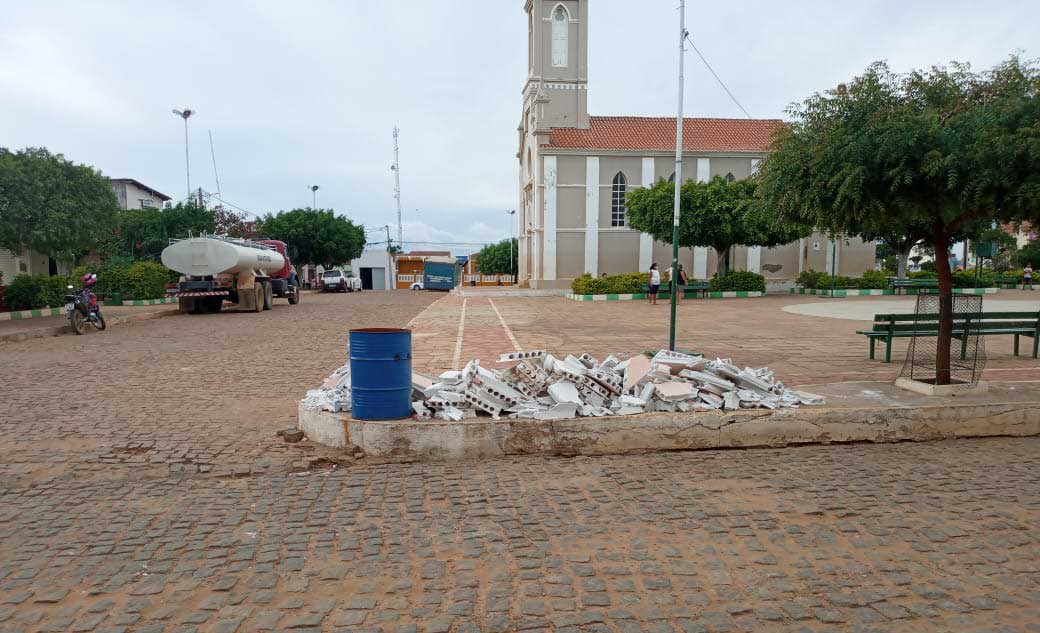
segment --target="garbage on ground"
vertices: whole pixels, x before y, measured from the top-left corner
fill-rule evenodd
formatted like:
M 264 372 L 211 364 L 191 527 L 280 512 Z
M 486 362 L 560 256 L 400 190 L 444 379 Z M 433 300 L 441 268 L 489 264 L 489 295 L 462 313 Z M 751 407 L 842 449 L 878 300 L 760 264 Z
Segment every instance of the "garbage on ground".
M 656 411 L 674 412 L 749 409 L 775 409 L 824 404 L 821 396 L 786 388 L 768 368 L 739 368 L 726 359 L 710 360 L 702 356 L 662 350 L 650 358 L 642 354 L 622 360 L 611 354 L 601 360 L 587 354 L 557 358 L 543 350 L 503 354 L 498 362 L 513 364 L 506 369 L 488 369 L 474 359 L 461 370 L 448 371 L 436 376 L 413 372 L 412 409 L 417 420 L 437 419 L 459 421 L 482 414 L 494 418 L 553 420 L 638 414 Z M 320 389 L 308 391 L 302 405 L 307 409 L 337 412 L 351 410 L 350 365 L 344 365 L 327 378 Z

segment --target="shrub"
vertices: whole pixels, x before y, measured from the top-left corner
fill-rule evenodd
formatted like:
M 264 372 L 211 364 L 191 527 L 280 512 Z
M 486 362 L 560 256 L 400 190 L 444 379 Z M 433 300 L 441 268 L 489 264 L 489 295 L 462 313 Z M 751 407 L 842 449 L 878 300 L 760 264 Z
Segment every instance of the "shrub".
M 804 288 L 811 289 L 821 288 L 820 282 L 822 278 L 827 276 L 826 273 L 815 271 L 811 269 L 807 269 L 800 273 L 796 280 L 797 285 Z
M 60 276 L 36 275 L 20 274 L 15 277 L 7 287 L 4 294 L 4 304 L 13 310 L 22 310 L 52 307 L 60 307 L 64 305 L 64 295 L 68 292 L 69 278 Z
M 710 281 L 710 291 L 714 292 L 729 291 L 753 291 L 766 292 L 765 278 L 761 275 L 745 271 L 730 271 L 724 274 L 716 274 Z
M 937 272 L 933 271 L 922 270 L 908 273 L 908 279 L 937 279 L 938 277 Z
M 580 276 L 573 281 L 571 287 L 573 294 L 628 294 L 642 292 L 643 285 L 647 280 L 647 274 L 638 272 L 595 278 L 587 273 Z
M 890 271 L 865 271 L 860 278 L 858 287 L 862 289 L 884 289 L 888 287 L 888 278 L 895 275 Z
M 126 293 L 135 299 L 154 299 L 162 297 L 165 293 L 165 288 L 169 277 L 168 270 L 160 264 L 149 261 L 138 261 L 129 266 L 125 274 Z

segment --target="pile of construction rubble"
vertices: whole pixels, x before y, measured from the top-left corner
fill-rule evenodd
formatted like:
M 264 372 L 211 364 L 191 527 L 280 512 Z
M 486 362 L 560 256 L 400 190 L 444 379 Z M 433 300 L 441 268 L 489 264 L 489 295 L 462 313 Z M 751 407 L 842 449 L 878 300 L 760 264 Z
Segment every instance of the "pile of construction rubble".
M 651 357 L 638 355 L 622 361 L 611 354 L 601 361 L 587 354 L 560 359 L 540 350 L 501 355 L 499 363 L 515 363 L 509 369 L 493 370 L 481 366 L 479 360 L 470 361 L 462 371 L 447 371 L 436 377 L 413 372 L 413 408 L 416 419 L 425 420 L 432 417 L 452 421 L 473 417 L 482 411 L 497 420 L 502 417 L 559 420 L 583 416 L 629 415 L 657 411 L 703 411 L 748 408 L 774 409 L 824 404 L 820 396 L 785 388 L 768 369 L 738 368 L 722 358 L 711 361 L 703 357 L 664 350 Z M 303 401 L 304 407 L 311 410 L 350 411 L 351 405 L 349 364 L 331 374 L 320 389 L 309 391 Z

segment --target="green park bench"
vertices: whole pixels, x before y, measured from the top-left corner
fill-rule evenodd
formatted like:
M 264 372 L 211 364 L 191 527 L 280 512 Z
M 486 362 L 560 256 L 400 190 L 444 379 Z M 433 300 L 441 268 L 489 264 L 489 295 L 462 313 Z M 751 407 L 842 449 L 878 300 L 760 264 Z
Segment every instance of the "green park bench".
M 899 294 L 901 290 L 910 289 L 921 289 L 923 290 L 938 289 L 938 279 L 909 279 L 889 278 L 889 287 Z
M 710 283 L 697 281 L 698 282 L 688 282 L 684 288 L 684 297 L 689 295 L 689 293 L 701 293 L 702 297 L 707 297 L 710 287 Z M 662 284 L 660 295 L 669 296 L 670 294 L 667 283 Z M 649 292 L 649 284 L 644 283 L 642 287 L 642 291 L 644 294 Z
M 967 337 L 964 332 L 989 336 L 996 335 L 1014 335 L 1014 354 L 1019 356 L 1019 338 L 1025 336 L 1033 339 L 1032 357 L 1037 359 L 1040 348 L 1040 312 L 991 312 L 954 314 L 953 337 L 961 341 L 961 359 L 967 355 Z M 869 359 L 875 359 L 875 343 L 880 340 L 886 344 L 885 363 L 891 362 L 891 347 L 893 339 L 917 336 L 922 337 L 931 337 L 938 336 L 938 321 L 934 319 L 923 321 L 917 321 L 917 314 L 878 314 L 874 316 L 872 329 L 856 331 L 868 337 L 870 349 Z

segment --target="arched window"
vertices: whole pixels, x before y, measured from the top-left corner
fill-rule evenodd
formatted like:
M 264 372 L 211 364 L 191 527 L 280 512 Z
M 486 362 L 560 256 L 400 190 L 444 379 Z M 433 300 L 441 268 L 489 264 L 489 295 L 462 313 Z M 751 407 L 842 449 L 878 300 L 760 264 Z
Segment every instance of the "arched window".
M 725 175 L 725 180 L 730 183 L 734 182 L 736 180 L 735 176 L 731 173 L 727 173 L 726 177 Z
M 625 206 L 625 199 L 627 186 L 627 182 L 626 178 L 622 172 L 618 172 L 612 182 L 611 207 L 611 227 L 622 227 L 626 225 Z
M 668 182 L 673 183 L 675 182 L 675 172 L 672 172 L 668 179 Z
M 552 65 L 555 67 L 564 67 L 568 66 L 568 47 L 569 15 L 565 7 L 561 4 L 556 6 L 552 16 L 551 39 L 552 37 Z

